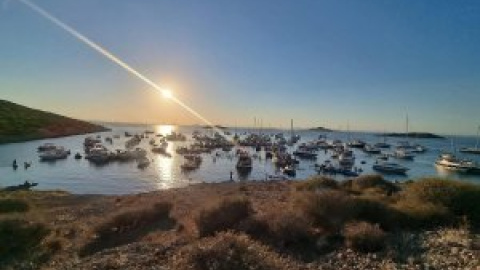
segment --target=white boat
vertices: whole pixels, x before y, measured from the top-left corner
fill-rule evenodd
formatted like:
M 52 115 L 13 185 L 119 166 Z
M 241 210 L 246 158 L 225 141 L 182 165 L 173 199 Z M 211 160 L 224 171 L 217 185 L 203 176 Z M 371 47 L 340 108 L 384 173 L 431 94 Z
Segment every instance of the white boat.
M 395 150 L 392 156 L 395 158 L 399 159 L 408 160 L 413 160 L 415 156 L 409 151 L 405 148 L 399 148 Z
M 90 148 L 88 152 L 85 157 L 85 159 L 86 159 L 93 163 L 98 164 L 104 164 L 110 161 L 111 155 L 109 151 L 104 147 L 102 145 L 96 144 L 94 147 Z
M 341 153 L 338 157 L 339 165 L 343 167 L 351 167 L 353 166 L 355 162 L 355 158 L 352 151 L 348 150 Z
M 58 147 L 52 143 L 46 143 L 42 145 L 37 148 L 38 152 L 43 152 L 47 151 L 54 150 Z
M 53 161 L 61 159 L 66 159 L 70 153 L 71 152 L 66 150 L 62 147 L 54 147 L 56 148 L 46 151 L 42 152 L 39 156 L 41 161 Z
M 464 153 L 475 154 L 480 154 L 479 141 L 480 143 L 480 127 L 479 125 L 477 132 L 477 138 L 475 147 L 465 147 L 460 149 L 459 151 Z
M 409 169 L 396 163 L 386 162 L 380 162 L 373 165 L 373 170 L 388 174 L 406 174 L 406 173 Z
M 462 160 L 458 158 L 454 155 L 449 153 L 443 153 L 445 154 L 441 154 L 435 162 L 436 166 L 447 170 L 459 172 L 467 172 L 471 170 L 475 169 L 475 164 L 473 164 L 473 162 L 466 160 Z

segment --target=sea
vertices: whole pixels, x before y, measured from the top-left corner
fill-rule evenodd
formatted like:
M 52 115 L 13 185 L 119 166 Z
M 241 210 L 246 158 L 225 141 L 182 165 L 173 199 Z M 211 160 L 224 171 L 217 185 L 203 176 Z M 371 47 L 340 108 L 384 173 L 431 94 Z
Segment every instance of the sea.
M 264 158 L 264 153 L 260 151 L 254 161 L 252 172 L 246 175 L 239 175 L 235 168 L 236 160 L 234 152 L 226 153 L 220 149 L 216 152 L 202 155 L 203 159 L 202 165 L 195 171 L 185 172 L 179 167 L 184 161 L 183 156 L 175 154 L 175 149 L 180 146 L 188 146 L 192 141 L 191 135 L 195 130 L 205 134 L 213 134 L 212 130 L 196 126 L 148 125 L 106 124 L 112 131 L 99 133 L 0 145 L 0 187 L 22 184 L 26 181 L 39 183 L 34 189 L 43 190 L 62 190 L 77 194 L 132 194 L 172 188 L 178 188 L 202 182 L 211 183 L 229 181 L 232 172 L 234 181 L 265 181 L 269 175 L 274 175 L 279 173 L 270 160 Z M 172 157 L 151 153 L 149 142 L 151 138 L 159 139 L 153 135 L 141 142 L 139 146 L 148 150 L 148 158 L 152 160 L 149 167 L 140 170 L 135 162 L 125 163 L 113 162 L 103 166 L 97 166 L 84 159 L 79 160 L 73 159 L 76 152 L 83 154 L 83 141 L 88 136 L 99 136 L 103 139 L 117 135 L 121 135 L 120 139 L 114 139 L 114 144 L 104 143 L 110 150 L 123 149 L 127 138 L 123 136 L 125 132 L 140 134 L 147 130 L 166 135 L 176 131 L 185 134 L 188 138 L 186 142 L 169 142 L 168 149 Z M 476 137 L 461 137 L 457 136 L 453 139 L 411 139 L 411 143 L 417 143 L 428 147 L 428 151 L 415 157 L 414 161 L 394 160 L 410 169 L 406 176 L 385 176 L 387 180 L 398 181 L 415 180 L 430 176 L 456 179 L 480 184 L 480 175 L 468 175 L 439 170 L 434 164 L 435 159 L 444 151 L 453 151 L 452 140 L 455 147 L 474 147 Z M 316 139 L 321 135 L 326 135 L 328 140 L 338 139 L 344 141 L 351 139 L 360 139 L 372 144 L 385 140 L 379 134 L 364 132 L 322 132 L 307 130 L 298 130 L 294 132 L 302 137 L 300 142 L 306 142 Z M 45 143 L 53 143 L 71 150 L 72 155 L 66 159 L 53 162 L 40 162 L 37 147 Z M 331 156 L 320 150 L 317 160 L 301 160 L 294 179 L 300 181 L 316 174 L 315 163 L 321 164 Z M 369 155 L 358 149 L 354 149 L 357 167 L 363 170 L 362 174 L 373 174 L 372 166 L 375 162 L 375 156 Z M 258 129 L 239 128 L 227 130 L 233 134 L 247 134 L 251 132 L 260 132 Z M 286 138 L 290 135 L 290 130 L 264 129 L 261 132 L 268 134 L 284 133 Z M 462 154 L 457 152 L 457 156 L 480 162 L 480 155 Z M 393 145 L 405 138 L 386 138 L 387 142 Z M 15 158 L 20 166 L 16 171 L 12 167 L 12 163 Z M 23 162 L 31 162 L 31 167 L 24 169 Z M 255 153 L 255 149 L 246 147 L 245 150 Z M 334 176 L 340 180 L 345 177 Z M 288 150 L 294 151 L 294 146 Z

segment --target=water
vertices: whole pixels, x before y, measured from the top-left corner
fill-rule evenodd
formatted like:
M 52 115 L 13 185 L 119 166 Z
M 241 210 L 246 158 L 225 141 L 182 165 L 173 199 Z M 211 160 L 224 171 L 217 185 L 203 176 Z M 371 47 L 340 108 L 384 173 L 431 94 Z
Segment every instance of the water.
M 270 160 L 260 159 L 254 159 L 254 166 L 250 174 L 242 177 L 236 174 L 235 166 L 236 158 L 229 158 L 227 154 L 220 150 L 222 156 L 214 160 L 213 154 L 204 154 L 202 165 L 198 170 L 187 173 L 181 171 L 180 166 L 184 161 L 183 157 L 175 154 L 175 149 L 179 146 L 186 145 L 190 142 L 169 142 L 168 151 L 174 155 L 170 158 L 148 152 L 148 157 L 154 161 L 148 168 L 142 170 L 138 169 L 136 163 L 111 163 L 105 166 L 96 166 L 83 159 L 75 160 L 72 155 L 77 152 L 83 153 L 83 141 L 86 135 L 81 135 L 62 138 L 42 140 L 14 144 L 0 145 L 0 186 L 21 184 L 26 180 L 40 183 L 36 189 L 50 190 L 57 189 L 79 194 L 120 194 L 135 193 L 186 186 L 190 184 L 202 182 L 219 182 L 229 180 L 231 170 L 236 180 L 264 180 L 267 174 L 275 174 L 275 169 Z M 451 150 L 451 140 L 419 139 L 414 141 L 428 147 L 428 152 L 416 156 L 415 161 L 395 161 L 411 169 L 407 176 L 385 176 L 391 180 L 400 180 L 413 179 L 426 176 L 437 176 L 448 177 L 473 182 L 480 183 L 480 176 L 455 174 L 438 170 L 433 164 L 435 159 L 442 150 Z M 116 134 L 122 134 L 126 131 L 133 133 L 141 133 L 148 129 L 163 134 L 168 134 L 175 131 L 190 135 L 195 129 L 205 133 L 212 132 L 197 127 L 167 126 L 125 126 L 114 125 L 111 132 L 98 133 L 104 138 Z M 47 142 L 51 142 L 71 150 L 72 154 L 68 159 L 49 163 L 39 162 L 36 150 L 38 146 Z M 375 143 L 383 139 L 374 134 L 368 133 L 350 133 L 335 132 L 327 134 L 328 139 L 339 139 L 346 141 L 348 137 L 361 139 L 371 143 Z M 364 170 L 364 174 L 373 173 L 371 168 L 376 158 L 354 149 L 357 160 L 357 166 Z M 296 178 L 303 179 L 315 174 L 314 165 L 316 161 L 302 161 L 299 166 Z M 458 147 L 475 145 L 475 137 L 459 137 L 455 139 Z M 299 131 L 303 141 L 315 139 L 322 133 L 310 131 Z M 115 139 L 113 146 L 103 143 L 110 148 L 123 148 L 126 139 L 123 135 L 121 139 Z M 464 154 L 457 155 L 480 162 L 480 156 Z M 14 159 L 18 160 L 20 167 L 15 172 L 10 165 Z M 145 149 L 150 149 L 148 143 L 149 139 L 145 139 L 139 146 Z M 25 171 L 22 165 L 24 161 L 32 163 L 32 167 Z M 319 151 L 318 162 L 330 158 Z M 393 144 L 402 139 L 388 138 L 388 142 Z M 365 166 L 358 163 L 362 160 L 366 161 Z M 249 131 L 238 129 L 239 134 Z M 270 133 L 279 133 L 278 129 Z M 284 131 L 287 136 L 289 131 Z M 248 149 L 253 153 L 254 149 Z

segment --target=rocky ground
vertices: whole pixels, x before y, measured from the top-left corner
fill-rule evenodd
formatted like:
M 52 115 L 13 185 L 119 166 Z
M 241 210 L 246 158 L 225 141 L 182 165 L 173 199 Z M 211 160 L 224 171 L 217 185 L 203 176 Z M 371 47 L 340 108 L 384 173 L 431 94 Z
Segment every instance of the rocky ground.
M 282 209 L 288 207 L 288 200 L 294 190 L 291 182 L 279 182 L 265 183 L 259 182 L 244 184 L 233 183 L 211 184 L 201 184 L 181 189 L 175 189 L 135 195 L 115 196 L 85 196 L 73 195 L 62 192 L 21 192 L 0 194 L 0 198 L 26 198 L 33 207 L 28 213 L 5 215 L 0 214 L 0 220 L 8 218 L 19 218 L 32 222 L 40 222 L 46 224 L 52 231 L 45 241 L 55 240 L 59 247 L 53 256 L 49 257 L 47 262 L 40 265 L 22 266 L 26 269 L 147 269 L 174 269 L 176 258 L 183 255 L 182 250 L 192 244 L 204 245 L 196 234 L 191 214 L 213 198 L 236 196 L 240 194 L 249 198 L 252 202 L 256 213 L 261 213 L 272 208 Z M 285 255 L 279 255 L 282 267 L 262 268 L 257 269 L 321 269 L 461 269 L 480 270 L 480 234 L 472 232 L 467 225 L 459 228 L 443 228 L 430 231 L 389 233 L 390 244 L 385 250 L 377 253 L 359 253 L 345 247 L 340 247 L 333 251 L 317 256 L 314 260 L 304 261 Z M 82 248 L 96 237 L 93 228 L 118 213 L 164 201 L 172 202 L 173 207 L 170 215 L 175 222 L 172 226 L 144 232 L 135 235 L 120 245 L 105 248 L 92 254 L 80 255 Z M 272 252 L 269 247 L 265 247 L 265 252 Z

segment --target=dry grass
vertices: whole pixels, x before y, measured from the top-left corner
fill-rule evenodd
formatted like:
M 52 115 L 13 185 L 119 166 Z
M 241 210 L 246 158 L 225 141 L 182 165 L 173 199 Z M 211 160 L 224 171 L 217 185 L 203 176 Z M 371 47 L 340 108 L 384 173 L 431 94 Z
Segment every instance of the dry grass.
M 155 230 L 168 230 L 173 228 L 175 223 L 169 216 L 173 204 L 166 202 L 156 203 L 153 207 L 147 208 L 142 208 L 128 211 L 118 214 L 107 220 L 107 221 L 96 226 L 94 230 L 96 237 L 93 241 L 84 246 L 81 252 L 81 255 L 89 255 L 104 249 L 113 247 L 133 242 L 148 233 Z
M 313 176 L 306 180 L 295 183 L 296 190 L 301 191 L 314 191 L 324 189 L 338 189 L 339 185 L 337 181 L 331 178 L 326 177 L 322 176 Z
M 347 246 L 357 251 L 364 252 L 376 252 L 382 250 L 386 245 L 386 234 L 378 225 L 374 225 L 366 222 L 355 222 L 346 224 L 343 233 Z
M 252 204 L 246 197 L 236 197 L 234 198 L 229 198 L 213 203 L 209 206 L 201 209 L 195 214 L 194 220 L 199 236 L 201 237 L 213 235 L 217 232 L 233 229 L 243 221 L 249 218 L 253 212 Z
M 270 270 L 293 269 L 298 269 L 294 264 L 273 251 L 269 248 L 255 241 L 243 234 L 235 234 L 231 232 L 222 232 L 213 237 L 203 238 L 197 242 L 193 243 L 182 248 L 170 257 L 169 265 L 170 269 L 185 270 Z
M 361 192 L 376 190 L 386 194 L 390 195 L 398 191 L 399 191 L 399 187 L 392 183 L 386 180 L 380 175 L 364 175 L 355 178 L 346 183 L 346 187 L 354 191 Z

